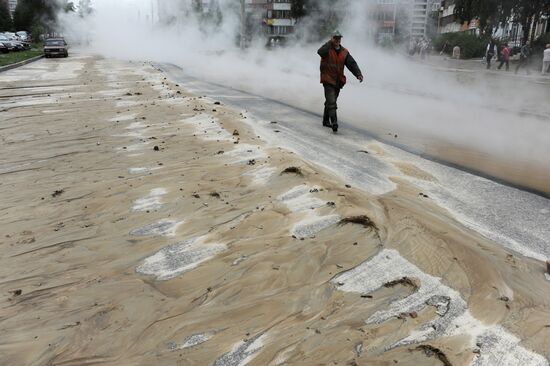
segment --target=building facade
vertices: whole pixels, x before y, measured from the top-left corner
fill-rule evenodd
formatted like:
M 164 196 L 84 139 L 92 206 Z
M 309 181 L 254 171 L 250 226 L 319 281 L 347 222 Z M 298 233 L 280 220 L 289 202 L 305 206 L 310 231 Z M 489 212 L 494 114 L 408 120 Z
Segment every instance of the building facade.
M 296 20 L 292 18 L 291 11 L 291 2 L 287 0 L 268 0 L 265 5 L 265 25 L 264 34 L 269 38 L 273 38 L 286 37 L 294 32 L 294 28 L 296 24 Z
M 8 2 L 10 14 L 12 18 L 18 2 L 18 0 L 9 0 Z
M 427 38 L 433 32 L 435 32 L 437 16 L 442 2 L 434 0 L 375 0 L 375 2 L 370 8 L 371 15 L 368 17 L 373 21 L 376 40 L 380 42 L 399 40 L 398 41 Z
M 291 15 L 291 0 L 245 0 L 245 26 L 247 42 L 249 42 L 260 37 L 270 39 L 280 40 L 289 36 L 294 32 L 296 21 Z M 224 11 L 232 11 L 239 12 L 239 7 L 238 2 L 233 2 L 228 4 L 218 0 L 175 0 L 171 1 L 163 0 L 157 0 L 157 6 L 158 18 L 160 22 L 167 24 L 178 21 L 178 19 L 185 19 L 193 9 L 199 7 L 204 13 L 208 12 L 213 3 L 217 2 L 223 6 Z
M 455 0 L 444 0 L 440 9 L 439 24 L 439 33 L 466 32 L 479 33 L 479 21 L 474 19 L 470 22 L 459 23 L 454 14 L 455 8 Z M 521 46 L 525 36 L 522 25 L 510 19 L 494 28 L 492 32 L 492 36 L 497 39 L 508 42 L 512 46 L 517 47 Z M 528 39 L 534 40 L 546 33 L 550 32 L 550 20 L 548 15 L 541 15 L 537 23 L 533 21 Z

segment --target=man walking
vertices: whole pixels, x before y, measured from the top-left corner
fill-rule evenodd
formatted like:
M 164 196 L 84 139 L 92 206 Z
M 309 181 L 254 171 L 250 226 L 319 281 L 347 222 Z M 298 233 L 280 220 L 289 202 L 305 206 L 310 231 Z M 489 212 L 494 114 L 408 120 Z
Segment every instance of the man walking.
M 346 77 L 344 74 L 344 67 L 347 67 L 357 79 L 361 82 L 363 81 L 363 76 L 359 67 L 356 62 L 347 49 L 341 45 L 342 34 L 338 31 L 332 33 L 332 39 L 322 46 L 317 52 L 321 58 L 320 70 L 321 76 L 321 82 L 324 86 L 325 100 L 325 105 L 323 119 L 323 126 L 331 127 L 334 132 L 338 130 L 337 107 L 337 101 L 340 91 L 346 83 Z
M 520 55 L 520 59 L 515 71 L 515 74 L 518 74 L 519 68 L 524 67 L 528 76 L 530 73 L 528 68 L 529 58 L 531 54 L 531 50 L 528 44 L 526 44 L 521 48 Z
M 508 45 L 508 43 L 506 43 L 504 47 L 501 51 L 501 57 L 500 64 L 498 68 L 500 70 L 505 63 L 506 65 L 506 71 L 510 70 L 509 69 L 509 62 L 511 54 L 511 50 Z
M 486 57 L 487 69 L 490 69 L 491 67 L 491 62 L 496 53 L 496 45 L 494 41 L 492 40 L 491 40 L 487 47 L 486 52 Z
M 544 74 L 550 72 L 550 44 L 547 44 L 543 54 L 543 62 L 542 73 Z

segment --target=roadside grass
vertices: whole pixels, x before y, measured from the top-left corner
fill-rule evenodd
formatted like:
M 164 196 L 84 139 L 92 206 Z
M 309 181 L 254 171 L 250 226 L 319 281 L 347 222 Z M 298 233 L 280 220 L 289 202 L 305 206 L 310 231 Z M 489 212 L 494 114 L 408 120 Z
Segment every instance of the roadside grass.
M 23 61 L 43 54 L 43 52 L 41 49 L 34 48 L 24 51 L 16 52 L 12 52 L 4 54 L 0 53 L 0 67 L 9 65 Z

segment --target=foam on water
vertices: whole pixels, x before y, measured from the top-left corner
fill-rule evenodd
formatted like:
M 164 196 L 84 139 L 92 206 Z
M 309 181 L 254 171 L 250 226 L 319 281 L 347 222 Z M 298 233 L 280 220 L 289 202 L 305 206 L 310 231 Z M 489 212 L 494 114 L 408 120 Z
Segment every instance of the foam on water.
M 218 120 L 212 116 L 208 114 L 204 113 L 200 113 L 193 117 L 187 118 L 181 121 L 182 122 L 193 127 L 196 135 L 202 139 L 209 141 L 233 141 L 233 136 L 219 124 Z
M 162 169 L 162 167 L 146 168 L 148 167 L 133 167 L 128 169 L 128 173 L 131 174 L 135 175 L 140 174 L 144 174 L 149 173 L 156 170 Z
M 340 215 L 334 215 L 320 216 L 315 210 L 326 205 L 326 202 L 314 196 L 313 193 L 319 191 L 319 188 L 314 187 L 310 187 L 306 185 L 299 185 L 280 195 L 276 198 L 286 205 L 291 212 L 296 213 L 305 212 L 306 214 L 291 230 L 291 234 L 299 238 L 303 238 L 310 237 L 340 221 Z
M 298 212 L 315 209 L 326 205 L 326 202 L 314 196 L 312 193 L 313 190 L 318 190 L 318 188 L 313 187 L 313 188 L 306 185 L 300 185 L 293 188 L 289 191 L 279 196 L 277 199 L 282 202 L 288 207 L 290 211 L 294 212 Z
M 266 184 L 276 171 L 276 168 L 275 168 L 268 166 L 264 166 L 245 173 L 242 175 L 252 177 L 252 184 L 261 185 Z
M 126 121 L 133 120 L 136 118 L 137 114 L 135 113 L 131 114 L 122 114 L 109 120 L 111 122 L 121 122 Z
M 111 90 L 106 90 L 98 91 L 97 94 L 98 94 L 105 97 L 111 97 L 122 96 L 129 92 L 129 89 L 109 89 Z
M 141 101 L 129 100 L 123 100 L 121 101 L 117 101 L 116 103 L 116 107 L 119 108 L 136 106 L 142 104 L 142 102 Z
M 487 325 L 472 316 L 468 309 L 467 304 L 458 292 L 443 284 L 440 279 L 424 273 L 394 250 L 385 249 L 371 259 L 348 271 L 334 278 L 332 282 L 342 291 L 367 294 L 383 287 L 386 283 L 406 277 L 416 280 L 420 286 L 415 292 L 405 298 L 393 302 L 383 310 L 377 311 L 366 320 L 366 324 L 379 324 L 397 317 L 402 313 L 419 312 L 429 305 L 436 308 L 438 317 L 422 325 L 420 329 L 414 331 L 407 337 L 387 347 L 389 349 L 405 345 L 420 343 L 438 338 L 459 335 L 466 335 L 470 337 L 472 348 L 477 343 L 481 344 L 479 357 L 474 360 L 472 365 L 479 366 L 490 366 L 500 364 L 511 366 L 547 366 L 548 362 L 544 357 L 526 349 L 520 345 L 520 339 L 511 334 L 499 325 Z
M 212 338 L 214 336 L 210 333 L 203 333 L 199 334 L 194 334 L 188 337 L 184 342 L 178 349 L 182 349 L 189 348 L 199 345 L 206 342 Z
M 116 149 L 119 151 L 134 152 L 141 151 L 147 148 L 147 145 L 149 145 L 152 143 L 149 141 L 146 141 L 142 142 L 125 146 L 127 148 L 120 147 Z
M 312 215 L 301 221 L 295 225 L 291 231 L 292 235 L 296 236 L 298 238 L 304 238 L 311 237 L 321 231 L 339 222 L 341 218 L 339 215 L 334 215 L 322 216 Z
M 162 249 L 153 255 L 145 259 L 136 269 L 137 272 L 147 275 L 155 276 L 157 280 L 162 281 L 174 278 L 181 274 L 193 269 L 217 254 L 226 250 L 226 245 L 217 243 L 208 243 L 205 237 L 198 237 L 170 245 Z
M 152 189 L 148 195 L 135 201 L 132 208 L 132 211 L 144 211 L 156 209 L 162 207 L 161 197 L 166 194 L 167 194 L 167 190 L 163 188 L 156 188 Z
M 128 129 L 142 129 L 146 127 L 146 125 L 141 122 L 134 122 L 130 124 L 125 128 Z
M 260 334 L 245 341 L 242 341 L 234 345 L 233 349 L 229 352 L 223 355 L 214 362 L 214 366 L 243 366 L 247 364 L 254 359 L 256 355 L 263 347 L 263 343 L 266 338 L 266 334 Z
M 70 110 L 64 109 L 55 109 L 51 110 L 43 110 L 42 113 L 45 114 L 56 114 L 68 112 Z
M 171 220 L 161 220 L 161 221 L 138 228 L 130 231 L 130 235 L 139 236 L 148 236 L 150 235 L 174 237 L 177 229 L 184 221 L 178 222 Z
M 265 159 L 267 156 L 264 150 L 260 146 L 248 144 L 238 144 L 234 149 L 225 154 L 225 156 L 232 158 L 231 163 L 234 164 L 245 164 L 252 160 Z

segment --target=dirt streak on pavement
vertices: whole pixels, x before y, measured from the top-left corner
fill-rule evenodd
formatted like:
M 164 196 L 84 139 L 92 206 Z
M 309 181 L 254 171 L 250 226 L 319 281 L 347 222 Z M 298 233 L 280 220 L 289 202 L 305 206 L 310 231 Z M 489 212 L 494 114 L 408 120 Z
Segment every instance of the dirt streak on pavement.
M 471 316 L 487 325 L 503 325 L 503 332 L 519 338 L 513 346 L 548 358 L 550 294 L 541 263 L 514 255 L 462 227 L 409 183 L 395 177 L 399 189 L 381 197 L 369 196 L 294 154 L 263 142 L 246 122 L 242 113 L 204 96 L 191 95 L 148 64 L 77 56 L 61 60 L 43 60 L 0 76 L 0 223 L 0 364 L 5 365 L 212 365 L 338 364 L 342 365 L 441 364 L 440 352 L 451 365 L 465 365 L 493 350 L 493 345 L 478 345 L 468 332 L 392 346 L 441 316 L 433 306 L 423 304 L 414 311 L 373 324 L 365 321 L 423 288 L 419 279 L 402 280 L 396 267 L 397 280 L 366 294 L 338 290 L 350 284 L 337 282 L 339 277 L 386 250 L 395 249 L 419 270 L 441 279 L 442 287 L 454 289 L 466 302 Z M 426 172 L 414 170 L 415 177 L 430 177 Z

